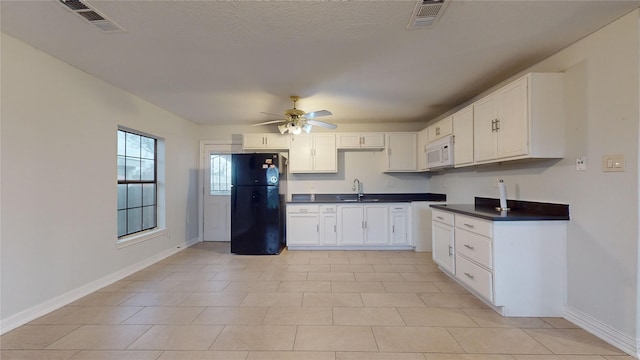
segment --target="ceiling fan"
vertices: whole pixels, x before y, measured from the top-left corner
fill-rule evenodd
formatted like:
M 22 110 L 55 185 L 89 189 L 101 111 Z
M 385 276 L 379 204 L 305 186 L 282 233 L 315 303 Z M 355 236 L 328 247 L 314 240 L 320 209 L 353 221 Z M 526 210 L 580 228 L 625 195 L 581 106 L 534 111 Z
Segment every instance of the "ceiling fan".
M 322 110 L 306 113 L 302 110 L 296 108 L 296 102 L 301 98 L 298 96 L 290 96 L 290 98 L 293 102 L 293 108 L 285 111 L 284 118 L 277 119 L 263 122 L 252 125 L 255 126 L 282 123 L 278 128 L 282 135 L 288 132 L 295 135 L 299 134 L 303 131 L 309 133 L 313 125 L 331 129 L 335 129 L 337 125 L 315 120 L 316 117 L 332 115 L 330 111 L 326 110 Z M 276 114 L 261 112 L 263 114 L 278 116 L 283 116 Z

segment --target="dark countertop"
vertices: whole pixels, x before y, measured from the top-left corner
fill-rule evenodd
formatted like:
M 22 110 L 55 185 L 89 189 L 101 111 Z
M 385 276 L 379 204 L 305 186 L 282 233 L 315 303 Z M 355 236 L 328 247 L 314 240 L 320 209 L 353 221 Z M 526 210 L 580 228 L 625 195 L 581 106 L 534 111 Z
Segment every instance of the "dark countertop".
M 570 220 L 569 211 L 569 205 L 561 204 L 533 202 L 516 200 L 507 200 L 507 206 L 512 210 L 505 212 L 500 212 L 494 209 L 499 205 L 499 199 L 475 197 L 475 204 L 452 204 L 442 205 L 436 204 L 430 205 L 432 208 L 461 214 L 493 221 L 553 221 Z
M 358 196 L 354 193 L 347 194 L 315 194 L 315 199 L 311 200 L 311 194 L 292 194 L 292 200 L 287 203 L 302 203 L 379 203 L 402 202 L 427 201 L 434 202 L 446 202 L 446 194 L 420 193 L 396 193 L 374 194 L 366 194 L 358 201 Z

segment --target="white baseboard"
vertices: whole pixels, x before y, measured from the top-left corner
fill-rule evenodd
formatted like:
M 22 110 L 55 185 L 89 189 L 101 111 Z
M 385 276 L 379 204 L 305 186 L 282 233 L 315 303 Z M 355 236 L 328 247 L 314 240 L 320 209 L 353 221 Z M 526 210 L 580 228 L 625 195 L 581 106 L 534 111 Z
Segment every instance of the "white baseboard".
M 572 307 L 566 306 L 565 316 L 567 320 L 572 322 L 588 332 L 592 334 L 632 356 L 640 359 L 640 339 L 636 339 L 615 329 L 608 325 Z
M 4 334 L 18 327 L 60 308 L 113 283 L 147 267 L 180 251 L 198 242 L 196 238 L 152 256 L 132 265 L 75 289 L 49 300 L 1 320 L 0 321 L 0 334 Z

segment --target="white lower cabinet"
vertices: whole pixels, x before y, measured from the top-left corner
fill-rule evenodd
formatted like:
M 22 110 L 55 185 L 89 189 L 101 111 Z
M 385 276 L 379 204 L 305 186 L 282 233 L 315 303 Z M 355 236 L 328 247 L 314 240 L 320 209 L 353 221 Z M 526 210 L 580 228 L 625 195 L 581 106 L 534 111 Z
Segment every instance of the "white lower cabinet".
M 432 210 L 432 256 L 435 263 L 439 265 L 441 269 L 451 274 L 455 274 L 454 236 L 453 223 L 454 225 L 454 218 L 453 214 L 437 210 Z
M 546 317 L 563 316 L 566 302 L 566 221 L 490 221 L 470 216 L 433 209 L 433 258 L 440 268 L 489 305 L 503 316 Z
M 313 249 L 330 249 L 334 248 L 351 249 L 412 249 L 411 212 L 411 203 L 341 204 L 287 204 L 287 247 L 292 250 Z
M 337 245 L 337 209 L 336 205 L 321 205 L 319 208 L 319 227 L 320 243 L 323 245 Z
M 287 212 L 286 241 L 288 246 L 294 246 L 298 245 L 309 246 L 316 246 L 320 245 L 319 226 L 319 205 L 287 205 Z
M 410 222 L 411 218 L 410 213 L 410 204 L 396 204 L 389 206 L 390 230 L 389 236 L 390 244 L 395 246 L 404 245 L 412 245 L 410 230 L 411 226 Z
M 388 245 L 389 239 L 387 234 L 388 228 L 388 205 L 384 204 L 369 205 L 352 204 L 348 205 L 338 205 L 338 240 L 340 245 L 361 245 L 365 246 L 378 245 Z

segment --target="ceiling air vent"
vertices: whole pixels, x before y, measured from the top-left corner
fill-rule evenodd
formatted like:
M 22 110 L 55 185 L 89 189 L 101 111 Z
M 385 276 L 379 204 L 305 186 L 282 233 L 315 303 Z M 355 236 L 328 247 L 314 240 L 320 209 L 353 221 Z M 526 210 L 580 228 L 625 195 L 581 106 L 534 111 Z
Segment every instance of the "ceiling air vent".
M 417 2 L 409 22 L 406 29 L 416 29 L 429 27 L 436 23 L 442 15 L 450 0 L 421 0 Z
M 60 3 L 75 14 L 79 16 L 89 23 L 95 26 L 103 32 L 124 32 L 125 30 L 115 22 L 98 12 L 95 8 L 84 1 L 78 0 L 59 0 Z

